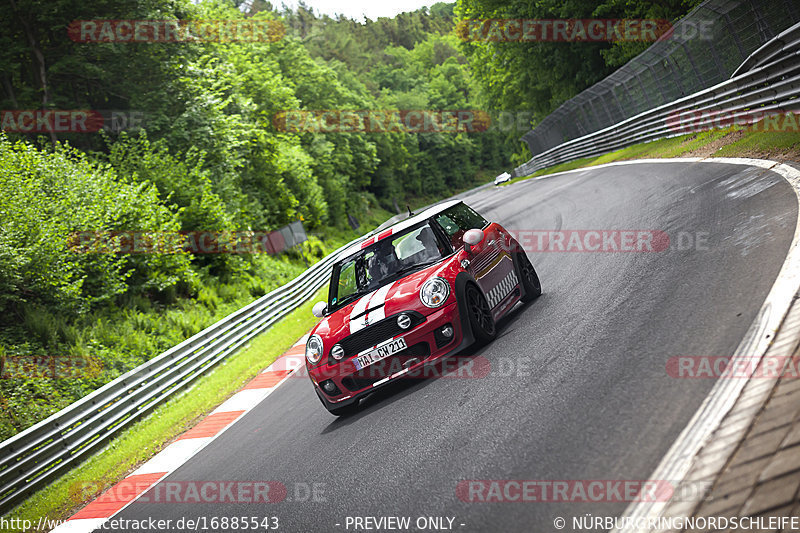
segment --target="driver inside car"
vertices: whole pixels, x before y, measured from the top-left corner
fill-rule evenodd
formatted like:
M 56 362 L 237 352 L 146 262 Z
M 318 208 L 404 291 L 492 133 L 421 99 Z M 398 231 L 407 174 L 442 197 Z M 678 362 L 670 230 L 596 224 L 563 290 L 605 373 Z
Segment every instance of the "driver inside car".
M 399 262 L 396 255 L 393 247 L 390 245 L 381 247 L 377 252 L 367 257 L 365 261 L 366 269 L 369 275 L 370 283 L 376 283 L 383 279 L 396 270 Z
M 429 227 L 423 227 L 419 233 L 415 238 L 422 246 L 423 250 L 415 254 L 417 262 L 428 262 L 436 259 L 440 257 L 442 253 L 441 249 L 432 229 Z

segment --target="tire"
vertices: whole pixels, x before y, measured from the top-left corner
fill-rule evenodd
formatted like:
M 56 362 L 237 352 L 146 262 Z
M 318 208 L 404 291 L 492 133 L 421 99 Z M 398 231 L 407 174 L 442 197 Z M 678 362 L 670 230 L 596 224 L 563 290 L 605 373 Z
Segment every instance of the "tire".
M 466 310 L 469 315 L 469 320 L 475 340 L 482 343 L 487 343 L 493 340 L 496 336 L 497 332 L 495 322 L 487 302 L 483 294 L 474 284 L 470 283 L 466 287 L 464 291 L 464 297 L 466 304 Z
M 323 398 L 320 392 L 315 389 L 317 395 L 324 407 L 333 415 L 339 417 L 352 415 L 358 411 L 358 406 L 359 402 L 357 401 L 351 404 L 341 407 L 331 407 Z
M 520 282 L 524 290 L 524 294 L 522 298 L 522 302 L 529 302 L 539 297 L 542 293 L 540 281 L 536 272 L 525 252 L 517 252 L 517 259 L 520 275 Z

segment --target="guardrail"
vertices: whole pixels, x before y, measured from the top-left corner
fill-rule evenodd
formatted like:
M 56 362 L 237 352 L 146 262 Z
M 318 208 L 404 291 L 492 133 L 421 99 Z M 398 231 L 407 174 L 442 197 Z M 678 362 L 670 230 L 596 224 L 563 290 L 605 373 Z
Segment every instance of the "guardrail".
M 737 77 L 757 67 L 763 66 L 772 61 L 777 59 L 782 55 L 786 55 L 797 52 L 800 48 L 800 32 L 797 25 L 789 28 L 757 49 L 745 59 L 739 67 L 732 73 L 731 78 Z
M 800 20 L 800 5 L 784 0 L 704 0 L 676 23 L 669 31 L 645 50 L 605 78 L 566 101 L 522 137 L 532 154 L 538 154 L 564 143 L 604 129 L 641 113 L 727 81 L 751 53 Z
M 719 124 L 720 118 L 742 112 L 781 113 L 800 110 L 800 22 L 783 32 L 753 52 L 741 65 L 730 79 L 709 88 L 641 113 L 604 129 L 564 143 L 536 155 L 529 161 L 515 169 L 513 173 L 515 177 L 528 175 L 543 168 L 584 157 L 595 156 L 631 145 L 682 134 L 681 116 L 692 116 L 692 131 L 711 129 Z
M 0 444 L 0 516 L 34 492 L 57 478 L 96 451 L 121 431 L 188 387 L 247 342 L 304 302 L 327 283 L 336 255 L 356 241 L 352 241 L 314 265 L 289 283 L 271 292 L 156 357 L 112 381 L 55 414 Z

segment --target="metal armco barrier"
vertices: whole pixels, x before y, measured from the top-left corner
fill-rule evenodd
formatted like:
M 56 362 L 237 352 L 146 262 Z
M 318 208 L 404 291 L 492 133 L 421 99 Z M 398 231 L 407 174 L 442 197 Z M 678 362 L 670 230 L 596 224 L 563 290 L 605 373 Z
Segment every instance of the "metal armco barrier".
M 304 302 L 328 282 L 331 268 L 338 254 L 353 243 L 349 243 L 312 266 L 292 281 L 260 298 L 165 352 L 114 380 L 55 414 L 0 444 L 0 516 L 39 489 L 53 481 L 97 451 L 120 432 L 193 384 L 196 379 L 209 372 L 220 362 Z
M 721 118 L 743 113 L 757 114 L 800 112 L 800 23 L 797 23 L 757 49 L 748 56 L 730 79 L 711 87 L 644 112 L 598 131 L 564 143 L 537 154 L 530 160 L 514 170 L 514 176 L 526 176 L 538 170 L 579 158 L 595 156 L 635 144 L 687 133 L 682 122 L 686 117 L 690 119 L 691 132 L 718 127 Z
M 609 76 L 565 102 L 521 138 L 534 156 L 564 143 L 594 133 L 649 110 L 719 84 L 730 78 L 751 53 L 800 20 L 800 5 L 794 0 L 706 0 L 675 24 L 672 31 Z

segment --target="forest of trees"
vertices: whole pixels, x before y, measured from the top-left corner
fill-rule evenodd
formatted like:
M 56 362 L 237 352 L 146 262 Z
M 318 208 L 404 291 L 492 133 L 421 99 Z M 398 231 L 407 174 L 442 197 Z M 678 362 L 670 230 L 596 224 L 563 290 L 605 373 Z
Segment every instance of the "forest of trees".
M 612 42 L 567 43 L 563 42 L 465 42 L 461 51 L 468 57 L 473 78 L 481 89 L 481 101 L 488 109 L 526 110 L 531 112 L 533 126 L 565 101 L 604 78 L 650 46 L 650 41 L 621 41 Z M 459 19 L 649 19 L 676 22 L 702 0 L 664 0 L 657 2 L 633 0 L 546 0 L 534 2 L 522 0 L 459 0 L 455 11 Z
M 473 182 L 477 168 L 501 169 L 509 163 L 509 153 L 492 133 L 355 134 L 276 131 L 272 118 L 283 110 L 368 109 L 466 109 L 478 106 L 476 91 L 453 32 L 452 4 L 363 25 L 349 20 L 318 19 L 308 9 L 282 13 L 266 10 L 246 14 L 229 2 L 215 1 L 194 4 L 188 1 L 44 2 L 15 0 L 13 17 L 4 17 L 0 69 L 3 89 L 2 109 L 75 109 L 136 111 L 142 115 L 145 132 L 112 132 L 109 137 L 77 133 L 51 136 L 107 161 L 123 175 L 154 183 L 163 198 L 178 190 L 174 202 L 181 207 L 200 197 L 199 185 L 206 182 L 205 203 L 223 205 L 223 215 L 240 226 L 273 228 L 302 217 L 308 227 L 345 223 L 345 212 L 362 212 L 366 201 L 378 201 L 388 208 L 408 195 L 440 195 Z M 283 20 L 287 36 L 274 42 L 214 43 L 86 43 L 70 41 L 65 28 L 71 21 L 105 19 L 188 19 L 215 20 L 250 17 Z M 206 178 L 178 184 L 179 177 L 163 175 L 156 160 L 178 158 L 186 168 Z M 215 215 L 194 211 L 192 223 L 219 223 Z
M 82 231 L 268 231 L 299 219 L 314 236 L 305 253 L 318 259 L 337 242 L 331 235 L 344 235 L 349 214 L 362 220 L 419 198 L 439 198 L 487 179 L 530 157 L 518 137 L 560 103 L 605 76 L 644 48 L 643 43 L 503 43 L 462 41 L 454 30 L 460 18 L 655 17 L 673 20 L 688 11 L 697 0 L 669 0 L 655 4 L 630 0 L 513 2 L 461 0 L 371 22 L 320 16 L 302 4 L 296 10 L 276 9 L 265 1 L 185 0 L 5 0 L 0 23 L 0 108 L 7 118 L 22 110 L 83 110 L 126 117 L 128 128 L 111 127 L 91 132 L 0 132 L 0 358 L 46 355 L 101 359 L 103 371 L 84 380 L 0 379 L 0 438 L 8 437 L 301 272 L 300 256 L 76 254 L 68 246 L 70 233 Z M 284 29 L 274 40 L 238 42 L 83 42 L 70 30 L 79 20 L 267 20 Z M 329 132 L 281 127 L 279 117 L 289 111 L 466 110 L 493 119 L 472 131 L 370 131 Z M 503 128 L 497 118 L 504 113 L 513 118 Z

